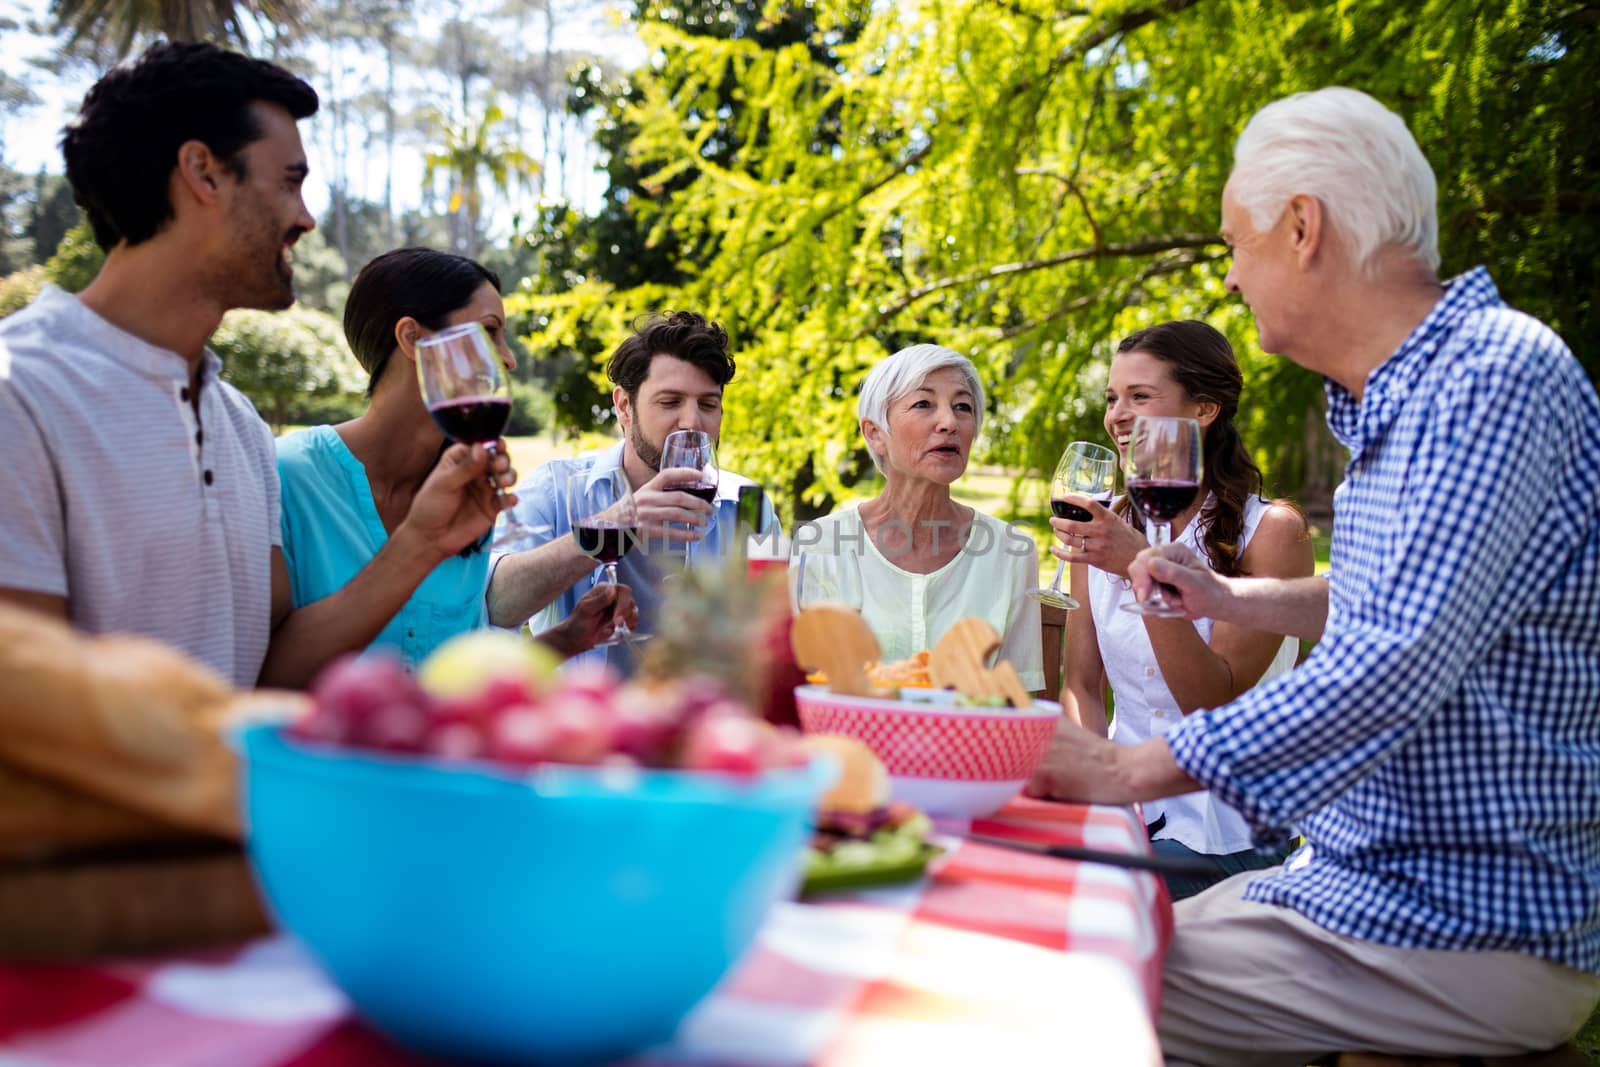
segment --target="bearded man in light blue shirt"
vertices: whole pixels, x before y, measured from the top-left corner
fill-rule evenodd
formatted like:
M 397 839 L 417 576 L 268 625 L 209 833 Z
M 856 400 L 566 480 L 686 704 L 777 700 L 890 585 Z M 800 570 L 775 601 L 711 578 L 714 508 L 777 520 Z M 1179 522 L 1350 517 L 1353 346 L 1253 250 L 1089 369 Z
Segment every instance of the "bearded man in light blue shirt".
M 1226 284 L 1252 307 L 1264 347 L 1326 377 L 1329 425 L 1352 455 L 1334 504 L 1331 568 L 1327 579 L 1221 579 L 1176 545 L 1144 552 L 1131 569 L 1137 596 L 1166 582 L 1189 614 L 1321 641 L 1303 666 L 1140 747 L 1118 747 L 1065 725 L 1032 792 L 1119 804 L 1209 788 L 1266 833 L 1295 826 L 1307 842 L 1278 872 L 1238 875 L 1177 906 L 1158 1031 L 1169 1063 L 1301 1065 L 1344 1050 L 1442 1057 L 1508 1055 L 1551 1048 L 1573 1035 L 1600 997 L 1600 398 L 1565 345 L 1548 327 L 1504 304 L 1482 267 L 1440 283 L 1434 175 L 1401 119 L 1361 92 L 1328 88 L 1269 104 L 1243 130 L 1223 201 L 1223 235 L 1235 252 Z
M 721 559 L 734 532 L 739 489 L 754 482 L 723 469 L 711 502 L 673 487 L 695 484 L 701 475 L 695 469 L 660 469 L 663 442 L 673 430 L 700 430 L 717 442 L 721 429 L 724 390 L 737 371 L 724 328 L 693 311 L 650 315 L 623 341 L 607 363 L 607 374 L 613 385 L 613 403 L 623 440 L 610 447 L 542 465 L 517 490 L 516 519 L 537 532 L 533 538 L 503 546 L 492 559 L 488 614 L 497 619 L 497 590 L 519 586 L 516 569 L 536 566 L 548 574 L 563 575 L 574 584 L 558 599 L 530 621 L 534 633 L 557 624 L 569 614 L 586 591 L 605 579 L 596 559 L 577 548 L 567 504 L 567 484 L 575 477 L 592 483 L 603 471 L 623 470 L 638 508 L 638 539 L 618 564 L 618 580 L 632 588 L 639 611 L 641 633 L 650 634 L 657 626 L 661 579 L 683 560 L 690 544 L 696 565 Z M 624 674 L 633 673 L 633 649 L 624 643 L 583 653 L 573 661 L 604 661 Z M 775 520 L 770 503 L 764 501 L 761 527 L 765 531 Z M 553 542 L 557 546 L 530 557 L 524 550 Z

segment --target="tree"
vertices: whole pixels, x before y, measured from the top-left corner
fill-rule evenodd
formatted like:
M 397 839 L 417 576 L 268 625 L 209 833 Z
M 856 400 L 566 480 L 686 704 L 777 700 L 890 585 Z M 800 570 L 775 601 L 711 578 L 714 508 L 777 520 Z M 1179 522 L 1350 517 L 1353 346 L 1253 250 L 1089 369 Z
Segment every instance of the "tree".
M 431 182 L 440 173 L 448 176 L 450 190 L 447 211 L 452 220 L 451 245 L 461 255 L 476 256 L 483 242 L 484 185 L 495 194 L 526 186 L 539 169 L 536 161 L 513 141 L 499 136 L 496 127 L 506 118 L 502 109 L 491 100 L 477 118 L 457 124 L 438 114 L 439 142 L 425 153 L 424 182 Z
M 70 44 L 112 49 L 117 56 L 129 54 L 140 40 L 159 36 L 176 41 L 223 40 L 247 44 L 246 23 L 296 25 L 303 13 L 302 0 L 115 0 L 52 0 L 50 11 L 58 27 L 71 33 Z
M 621 118 L 633 128 L 624 163 L 666 196 L 634 207 L 650 247 L 675 249 L 670 271 L 618 284 L 590 276 L 566 293 L 527 299 L 525 309 L 545 322 L 528 340 L 534 349 L 559 348 L 617 310 L 667 303 L 697 307 L 725 322 L 735 337 L 742 374 L 730 393 L 725 433 L 739 465 L 775 484 L 812 469 L 811 502 L 842 492 L 856 475 L 854 397 L 863 375 L 887 353 L 913 340 L 936 340 L 971 356 L 993 390 L 986 428 L 989 457 L 1044 476 L 1065 441 L 1098 431 L 1108 345 L 1135 328 L 1172 317 L 1204 317 L 1231 337 L 1247 373 L 1245 432 L 1281 488 L 1296 490 L 1335 478 L 1339 455 L 1328 449 L 1316 471 L 1306 461 L 1322 384 L 1310 374 L 1260 352 L 1248 312 L 1222 290 L 1226 250 L 1214 232 L 1234 139 L 1248 114 L 1284 93 L 1336 83 L 1366 88 L 1407 118 L 1440 175 L 1446 270 L 1489 261 L 1509 298 L 1560 325 L 1593 374 L 1600 354 L 1592 307 L 1597 253 L 1592 86 L 1600 81 L 1600 50 L 1590 7 L 1427 0 L 1403 20 L 1378 0 L 1111 0 L 1065 9 L 1042 0 L 947 0 L 875 6 L 860 35 L 830 50 L 820 47 L 848 35 L 858 9 L 842 0 L 821 0 L 806 40 L 768 48 L 747 36 L 709 37 L 657 19 L 641 28 L 654 59 L 635 79 Z
M 598 213 L 588 217 L 561 206 L 548 211 L 528 239 L 540 250 L 539 290 L 576 314 L 563 317 L 560 335 L 539 332 L 553 321 L 541 306 L 534 311 L 532 323 L 540 340 L 538 364 L 548 364 L 557 420 L 572 433 L 605 425 L 611 416 L 609 391 L 601 365 L 638 315 L 673 302 L 672 294 L 691 277 L 683 258 L 708 255 L 709 246 L 685 247 L 672 231 L 658 226 L 664 207 L 693 183 L 698 172 L 690 167 L 659 181 L 653 165 L 640 162 L 632 149 L 640 130 L 629 112 L 644 99 L 645 86 L 678 77 L 671 68 L 650 66 L 620 80 L 598 61 L 576 65 L 569 77 L 568 109 L 579 117 L 596 119 L 595 138 L 605 158 L 607 187 Z M 692 0 L 674 4 L 637 0 L 633 8 L 636 20 L 673 27 L 690 40 L 742 40 L 761 50 L 800 45 L 812 50 L 821 64 L 833 64 L 836 50 L 858 33 L 867 9 L 863 4 L 843 29 L 820 35 L 810 5 L 775 7 L 746 0 Z M 708 161 L 716 166 L 732 164 L 740 141 L 733 119 L 740 106 L 740 86 L 728 82 L 698 101 L 698 112 L 725 128 L 707 143 Z M 628 293 L 626 303 L 592 299 L 600 291 Z M 514 312 L 524 304 L 519 297 L 507 305 Z

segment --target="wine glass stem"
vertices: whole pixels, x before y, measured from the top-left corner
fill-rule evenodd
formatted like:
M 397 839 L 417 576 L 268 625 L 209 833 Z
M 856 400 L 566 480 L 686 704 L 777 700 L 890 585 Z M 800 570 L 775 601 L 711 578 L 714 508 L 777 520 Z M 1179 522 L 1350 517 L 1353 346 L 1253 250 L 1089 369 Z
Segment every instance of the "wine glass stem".
M 609 584 L 614 586 L 618 584 L 617 565 L 616 561 L 608 561 L 603 565 L 606 579 Z M 630 628 L 619 618 L 614 625 L 613 633 L 616 637 L 627 639 L 631 633 Z
M 1060 584 L 1064 573 L 1065 565 L 1065 560 L 1058 560 L 1058 564 L 1053 581 L 1050 586 L 1050 590 L 1057 593 L 1061 592 Z
M 483 445 L 489 457 L 489 471 L 488 476 L 489 482 L 498 499 L 502 501 L 506 494 L 505 488 L 501 485 L 498 471 L 496 469 L 496 457 L 500 454 L 494 443 L 490 442 Z
M 1170 543 L 1170 522 L 1152 522 L 1151 529 L 1150 543 L 1152 547 L 1159 547 Z M 1170 606 L 1159 583 L 1155 583 L 1152 587 L 1151 593 L 1146 602 L 1149 606 L 1165 609 Z

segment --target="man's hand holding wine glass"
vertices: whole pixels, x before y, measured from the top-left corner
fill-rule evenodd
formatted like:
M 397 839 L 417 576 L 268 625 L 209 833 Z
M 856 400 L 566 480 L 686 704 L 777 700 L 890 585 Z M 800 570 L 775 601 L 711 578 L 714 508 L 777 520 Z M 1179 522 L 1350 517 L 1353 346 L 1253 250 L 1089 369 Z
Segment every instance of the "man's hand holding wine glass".
M 493 451 L 481 444 L 455 444 L 446 449 L 412 501 L 404 521 L 392 536 L 397 542 L 411 540 L 441 561 L 479 541 L 493 526 L 500 511 L 516 504 L 517 496 L 501 491 L 516 484 L 516 473 L 499 441 Z
M 651 546 L 663 544 L 680 545 L 701 539 L 714 514 L 714 505 L 705 497 L 684 491 L 679 487 L 700 485 L 702 474 L 697 468 L 663 468 L 633 494 L 637 507 L 641 539 Z
M 623 584 L 600 583 L 592 587 L 579 599 L 573 611 L 561 622 L 537 635 L 539 640 L 565 656 L 571 656 L 612 642 L 617 630 L 633 630 L 638 626 L 639 612 L 630 588 Z
M 1129 572 L 1136 598 L 1144 601 L 1159 585 L 1168 604 L 1189 619 L 1209 618 L 1226 620 L 1230 617 L 1227 607 L 1234 595 L 1231 580 L 1213 571 L 1186 545 L 1171 543 L 1145 548 L 1132 562 Z

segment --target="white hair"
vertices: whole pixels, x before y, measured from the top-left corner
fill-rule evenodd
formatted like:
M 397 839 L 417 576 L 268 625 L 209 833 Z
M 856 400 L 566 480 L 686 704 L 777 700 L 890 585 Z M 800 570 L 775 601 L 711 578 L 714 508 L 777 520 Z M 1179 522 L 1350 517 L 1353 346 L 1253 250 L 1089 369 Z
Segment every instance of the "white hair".
M 892 403 L 923 385 L 931 374 L 948 367 L 960 370 L 973 397 L 976 422 L 975 430 L 981 428 L 985 404 L 985 395 L 972 362 L 955 351 L 939 345 L 923 343 L 903 348 L 880 362 L 863 380 L 858 399 L 858 418 L 871 423 L 888 433 L 888 410 Z M 869 454 L 880 473 L 885 473 L 884 458 L 868 445 Z
M 1248 213 L 1255 230 L 1265 231 L 1277 223 L 1292 196 L 1302 193 L 1316 198 L 1351 251 L 1358 266 L 1368 268 L 1379 250 L 1390 245 L 1405 249 L 1435 270 L 1439 264 L 1435 174 L 1402 119 L 1366 93 L 1340 86 L 1292 95 L 1263 107 L 1250 120 L 1236 142 L 1234 165 L 1229 184 L 1236 203 Z

